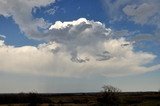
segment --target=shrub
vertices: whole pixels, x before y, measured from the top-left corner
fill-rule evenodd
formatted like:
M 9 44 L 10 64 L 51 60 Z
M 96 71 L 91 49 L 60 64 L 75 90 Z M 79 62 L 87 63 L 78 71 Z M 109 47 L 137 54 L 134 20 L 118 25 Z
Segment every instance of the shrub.
M 115 106 L 121 103 L 121 101 L 119 97 L 119 92 L 121 92 L 121 90 L 117 88 L 110 85 L 106 85 L 102 87 L 103 89 L 102 97 L 97 99 L 98 102 L 102 105 L 108 105 L 113 106 L 111 105 Z

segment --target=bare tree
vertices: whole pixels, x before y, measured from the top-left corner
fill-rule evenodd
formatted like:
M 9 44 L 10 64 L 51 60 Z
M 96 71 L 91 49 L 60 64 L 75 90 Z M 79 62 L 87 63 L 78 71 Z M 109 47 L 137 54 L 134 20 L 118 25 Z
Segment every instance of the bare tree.
M 103 88 L 103 92 L 113 93 L 117 92 L 121 92 L 121 90 L 120 89 L 110 85 L 105 85 L 101 88 Z
M 121 99 L 119 97 L 119 92 L 121 92 L 121 90 L 120 89 L 110 85 L 105 85 L 101 88 L 103 88 L 102 97 L 103 98 L 99 98 L 98 101 L 98 103 L 99 101 L 101 105 L 114 106 L 116 106 L 121 103 Z

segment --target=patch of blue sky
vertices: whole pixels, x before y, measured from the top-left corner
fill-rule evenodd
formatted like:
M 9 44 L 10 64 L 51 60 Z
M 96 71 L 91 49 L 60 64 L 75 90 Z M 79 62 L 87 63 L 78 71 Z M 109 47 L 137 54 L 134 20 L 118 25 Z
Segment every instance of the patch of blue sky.
M 52 23 L 56 21 L 69 21 L 76 20 L 80 18 L 85 18 L 89 20 L 100 21 L 103 23 L 104 23 L 107 17 L 106 18 L 105 12 L 101 6 L 98 5 L 101 5 L 99 1 L 87 0 L 88 1 L 84 0 L 71 0 L 69 1 L 60 1 L 50 5 L 47 7 L 43 7 L 39 9 L 34 13 L 32 14 L 36 17 L 42 17 L 50 22 L 52 22 Z M 46 14 L 46 12 L 44 12 L 52 8 L 53 10 L 56 5 L 58 5 L 58 9 L 56 11 L 54 15 Z M 89 4 L 91 5 L 88 5 Z
M 17 47 L 18 46 L 33 45 L 37 45 L 41 43 L 43 42 L 41 41 L 39 41 L 27 38 L 24 34 L 25 33 L 21 32 L 17 24 L 15 24 L 14 19 L 13 21 L 12 17 L 4 18 L 6 17 L 0 16 L 0 34 L 4 35 L 5 36 L 7 37 L 3 40 L 5 40 L 5 44 L 10 45 Z

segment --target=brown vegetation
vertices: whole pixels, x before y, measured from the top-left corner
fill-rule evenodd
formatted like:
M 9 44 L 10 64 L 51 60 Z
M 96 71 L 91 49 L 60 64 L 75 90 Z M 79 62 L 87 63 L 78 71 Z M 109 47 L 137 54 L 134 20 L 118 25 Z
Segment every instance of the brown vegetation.
M 158 92 L 113 92 L 110 93 L 106 92 L 100 92 L 98 93 L 77 93 L 59 94 L 45 94 L 31 93 L 25 94 L 27 93 L 11 94 L 1 94 L 0 97 L 0 106 L 42 106 L 129 106 L 127 105 L 134 106 L 160 106 L 160 93 Z

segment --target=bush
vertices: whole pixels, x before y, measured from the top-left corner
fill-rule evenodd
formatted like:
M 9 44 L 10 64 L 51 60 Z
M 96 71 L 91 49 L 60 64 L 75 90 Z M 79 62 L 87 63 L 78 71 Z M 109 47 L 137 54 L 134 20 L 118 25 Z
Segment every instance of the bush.
M 102 97 L 97 99 L 98 102 L 103 105 L 108 105 L 113 106 L 111 105 L 115 106 L 121 103 L 121 101 L 119 97 L 119 92 L 121 92 L 121 90 L 117 88 L 110 85 L 106 85 L 102 87 L 103 89 Z
M 112 93 L 120 92 L 122 91 L 118 88 L 114 87 L 110 85 L 105 85 L 101 88 L 103 88 L 103 92 L 107 92 L 107 93 L 111 92 Z

